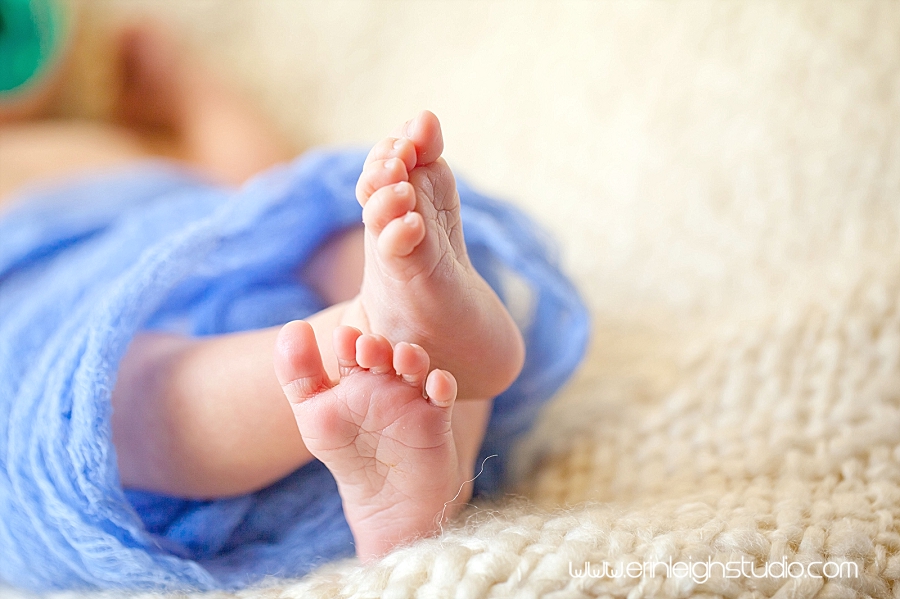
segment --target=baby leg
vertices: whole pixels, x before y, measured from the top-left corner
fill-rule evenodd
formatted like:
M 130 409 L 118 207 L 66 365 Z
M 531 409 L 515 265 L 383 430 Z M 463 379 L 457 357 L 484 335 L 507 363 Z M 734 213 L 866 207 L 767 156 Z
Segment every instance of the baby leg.
M 120 92 L 115 111 L 119 125 L 81 120 L 26 120 L 44 116 L 40 111 L 11 112 L 0 109 L 0 207 L 8 196 L 24 185 L 72 175 L 88 170 L 114 167 L 160 155 L 191 163 L 217 180 L 236 185 L 264 169 L 291 158 L 294 153 L 271 124 L 234 90 L 225 85 L 178 50 L 178 44 L 153 25 L 141 25 L 124 29 L 119 38 Z
M 274 372 L 273 351 L 280 328 L 273 328 L 200 339 L 189 339 L 181 336 L 144 333 L 136 337 L 123 360 L 113 395 L 113 436 L 122 483 L 127 487 L 184 497 L 209 498 L 237 495 L 257 490 L 277 481 L 313 458 L 300 435 L 291 407 Z M 490 412 L 491 400 L 459 401 L 454 409 L 453 428 L 459 459 L 466 472 L 473 470 Z M 332 345 L 332 333 L 339 324 L 344 306 L 339 304 L 309 318 L 330 380 L 339 379 L 339 368 Z

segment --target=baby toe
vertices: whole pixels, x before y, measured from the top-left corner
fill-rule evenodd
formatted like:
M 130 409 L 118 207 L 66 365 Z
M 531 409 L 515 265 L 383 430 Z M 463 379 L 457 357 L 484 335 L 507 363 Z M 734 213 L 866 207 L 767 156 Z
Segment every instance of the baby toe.
M 375 191 L 385 186 L 409 180 L 408 171 L 403 161 L 397 157 L 388 159 L 372 161 L 366 165 L 357 183 L 356 192 L 357 199 L 361 205 L 365 206 L 369 199 Z
M 442 370 L 434 370 L 428 376 L 425 383 L 425 387 L 426 395 L 431 403 L 439 407 L 451 407 L 456 398 L 457 392 L 457 383 L 455 377 L 449 372 Z
M 418 212 L 408 212 L 403 216 L 390 221 L 383 229 L 377 241 L 378 253 L 386 259 L 409 256 L 421 243 L 425 237 L 426 231 L 423 217 Z
M 341 376 L 345 375 L 358 366 L 356 359 L 356 345 L 357 339 L 363 334 L 358 329 L 347 326 L 338 326 L 333 333 L 333 347 L 339 366 Z
M 408 383 L 420 389 L 423 388 L 430 363 L 429 357 L 426 351 L 420 346 L 403 342 L 397 344 L 394 350 L 393 366 L 396 372 Z
M 416 149 L 417 158 L 416 165 L 421 166 L 430 164 L 440 157 L 444 148 L 441 125 L 437 117 L 431 111 L 423 110 L 416 117 L 405 124 L 402 129 L 402 135 L 412 141 Z
M 391 158 L 398 158 L 403 162 L 407 170 L 411 170 L 416 166 L 417 158 L 417 153 L 415 145 L 411 140 L 404 138 L 387 137 L 376 144 L 370 151 L 366 159 L 366 165 L 371 162 L 387 160 Z
M 356 341 L 356 360 L 360 367 L 368 369 L 371 372 L 377 374 L 388 374 L 394 372 L 392 367 L 393 357 L 393 351 L 389 342 L 386 338 L 380 335 L 374 335 L 366 334 L 360 336 Z
M 304 321 L 293 321 L 284 326 L 277 337 L 274 364 L 276 376 L 291 404 L 298 404 L 330 387 L 330 382 L 325 370 L 313 330 L 310 324 Z
M 366 228 L 376 234 L 381 233 L 385 226 L 395 219 L 401 217 L 415 208 L 416 200 L 414 190 L 408 182 L 402 182 L 389 186 L 385 186 L 373 193 L 364 207 L 363 212 L 363 220 Z

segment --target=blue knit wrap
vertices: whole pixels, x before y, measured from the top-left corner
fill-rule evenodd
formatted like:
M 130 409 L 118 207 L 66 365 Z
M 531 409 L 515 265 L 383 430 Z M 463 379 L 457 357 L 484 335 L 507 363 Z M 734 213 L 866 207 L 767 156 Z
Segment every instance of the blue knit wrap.
M 111 435 L 111 394 L 119 364 L 131 339 L 141 330 L 159 329 L 201 336 L 272 326 L 307 316 L 325 307 L 317 294 L 297 280 L 296 271 L 330 235 L 361 223 L 361 211 L 353 192 L 366 154 L 358 151 L 317 151 L 265 172 L 238 189 L 218 187 L 185 170 L 165 163 L 148 163 L 34 192 L 0 217 L 0 580 L 32 590 L 80 588 L 158 589 L 240 588 L 268 576 L 297 577 L 328 560 L 353 554 L 352 540 L 331 474 L 315 461 L 266 489 L 240 497 L 214 501 L 183 500 L 121 489 Z M 511 388 L 496 399 L 481 456 L 499 455 L 485 463 L 485 473 L 476 480 L 476 492 L 484 494 L 498 490 L 513 441 L 531 426 L 541 405 L 567 380 L 584 354 L 588 333 L 587 313 L 576 291 L 559 270 L 546 238 L 520 211 L 480 195 L 459 182 L 464 230 L 472 263 L 511 308 L 525 335 L 527 351 L 525 370 Z

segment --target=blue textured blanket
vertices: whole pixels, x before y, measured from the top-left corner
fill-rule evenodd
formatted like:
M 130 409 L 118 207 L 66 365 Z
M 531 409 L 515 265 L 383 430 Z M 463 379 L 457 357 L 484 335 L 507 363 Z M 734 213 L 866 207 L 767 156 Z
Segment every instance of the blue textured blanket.
M 238 190 L 213 186 L 190 172 L 162 163 L 150 163 L 34 192 L 0 217 L 0 580 L 34 590 L 69 588 L 236 588 L 268 576 L 300 576 L 326 560 L 354 554 L 333 478 L 315 461 L 265 490 L 246 496 L 216 501 L 191 501 L 123 490 L 119 482 L 110 425 L 110 396 L 120 360 L 136 331 L 151 328 L 205 335 L 271 326 L 306 316 L 324 307 L 320 299 L 293 275 L 327 237 L 362 221 L 353 191 L 365 156 L 364 152 L 312 152 L 290 164 L 267 171 Z M 476 482 L 476 493 L 497 491 L 512 442 L 533 423 L 539 408 L 569 377 L 584 353 L 588 332 L 587 312 L 569 281 L 559 272 L 546 240 L 528 219 L 512 208 L 486 198 L 460 183 L 464 229 L 473 263 L 513 311 L 526 337 L 526 367 L 512 387 L 496 399 L 482 455 L 498 454 Z

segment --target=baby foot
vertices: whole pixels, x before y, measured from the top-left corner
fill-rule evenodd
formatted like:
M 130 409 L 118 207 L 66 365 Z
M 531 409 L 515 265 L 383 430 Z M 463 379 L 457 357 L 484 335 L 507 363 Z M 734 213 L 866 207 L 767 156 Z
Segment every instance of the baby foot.
M 502 392 L 518 375 L 524 359 L 524 345 L 519 331 L 499 298 L 470 264 L 463 235 L 459 198 L 452 172 L 441 157 L 443 143 L 440 125 L 434 114 L 424 111 L 402 128 L 395 137 L 386 138 L 371 150 L 357 186 L 357 198 L 362 205 L 365 228 L 365 269 L 360 295 L 348 305 L 343 322 L 384 336 L 392 343 L 407 341 L 424 346 L 435 365 L 454 372 L 459 380 L 461 398 L 490 398 Z
M 451 429 L 451 413 L 456 394 L 456 381 L 450 373 L 439 370 L 429 371 L 429 356 L 421 347 L 401 342 L 393 348 L 383 336 L 367 335 L 344 325 L 334 331 L 333 345 L 340 369 L 340 381 L 336 385 L 327 377 L 311 325 L 302 320 L 287 324 L 279 334 L 275 363 L 276 373 L 293 410 L 301 434 L 308 450 L 328 467 L 337 481 L 346 517 L 356 541 L 358 556 L 365 561 L 382 555 L 397 544 L 437 531 L 443 517 L 451 517 L 468 497 L 457 497 L 466 479 Z

